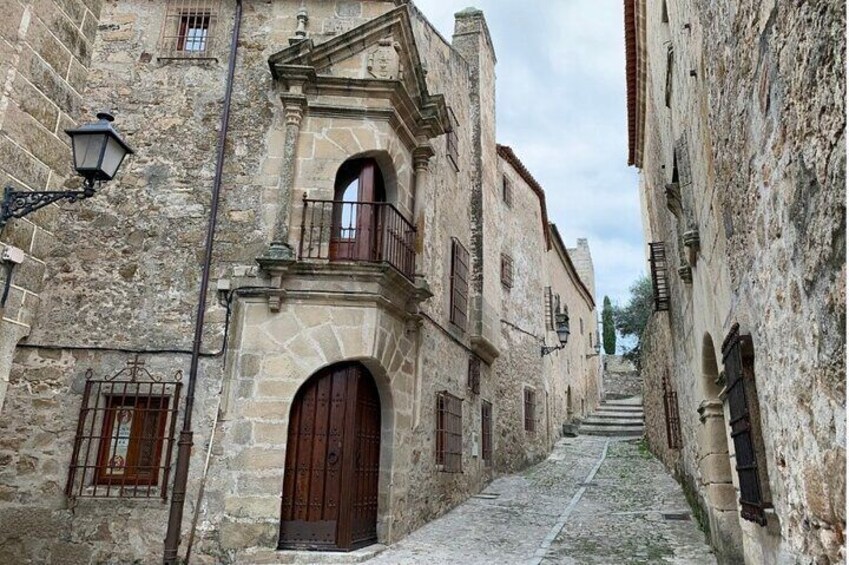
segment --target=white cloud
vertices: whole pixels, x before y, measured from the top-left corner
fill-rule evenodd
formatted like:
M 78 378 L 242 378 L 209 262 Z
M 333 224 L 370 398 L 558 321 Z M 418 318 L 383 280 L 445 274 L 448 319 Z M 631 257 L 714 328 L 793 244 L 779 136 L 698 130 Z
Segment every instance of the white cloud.
M 497 129 L 499 142 L 510 145 L 546 191 L 550 219 L 556 223 L 568 246 L 578 237 L 587 237 L 593 254 L 599 304 L 604 294 L 624 303 L 633 280 L 645 272 L 645 267 L 636 172 L 626 166 L 627 150 L 624 31 L 622 2 L 611 0 L 528 0 L 521 2 L 481 0 L 476 5 L 484 11 L 497 54 Z M 449 41 L 453 32 L 454 13 L 467 7 L 470 0 L 416 0 L 416 5 Z

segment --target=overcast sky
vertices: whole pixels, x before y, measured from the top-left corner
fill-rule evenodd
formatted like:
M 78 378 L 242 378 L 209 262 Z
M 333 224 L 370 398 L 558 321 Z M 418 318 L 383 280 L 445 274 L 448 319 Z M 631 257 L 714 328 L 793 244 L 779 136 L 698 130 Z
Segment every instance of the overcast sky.
M 631 283 L 645 270 L 636 170 L 627 166 L 627 131 L 623 10 L 621 0 L 477 0 L 472 5 L 484 11 L 497 55 L 497 136 L 500 143 L 510 146 L 545 189 L 550 220 L 556 223 L 568 247 L 579 237 L 588 238 L 595 266 L 598 309 L 605 294 L 624 303 Z M 446 39 L 451 40 L 454 24 L 453 14 L 470 5 L 470 0 L 413 0 Z

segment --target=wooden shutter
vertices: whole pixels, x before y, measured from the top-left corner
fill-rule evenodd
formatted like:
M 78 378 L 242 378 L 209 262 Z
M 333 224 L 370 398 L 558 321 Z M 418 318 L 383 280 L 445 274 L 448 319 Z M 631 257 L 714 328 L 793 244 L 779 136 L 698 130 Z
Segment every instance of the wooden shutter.
M 451 128 L 446 135 L 446 153 L 449 160 L 456 171 L 459 171 L 459 160 L 458 139 L 458 135 L 457 131 L 458 123 L 453 111 L 450 107 L 449 109 L 450 123 Z
M 492 461 L 492 406 L 490 402 L 486 401 L 482 401 L 481 408 L 481 445 L 482 459 L 486 465 L 490 465 Z
M 664 407 L 666 419 L 666 423 L 668 446 L 671 449 L 680 449 L 682 446 L 682 441 L 680 425 L 680 420 L 677 396 L 677 392 L 672 388 L 668 377 L 668 373 L 665 373 L 662 380 L 664 396 Z
M 549 285 L 545 289 L 544 308 L 545 312 L 546 328 L 549 331 L 555 331 L 554 314 L 554 305 L 552 289 Z
M 436 441 L 436 463 L 442 466 L 442 471 L 458 473 L 462 472 L 462 400 L 445 391 L 437 393 L 437 418 Z
M 670 294 L 667 279 L 667 270 L 668 268 L 664 242 L 653 242 L 649 244 L 650 257 L 649 257 L 654 299 L 655 311 L 665 311 L 669 310 L 669 306 Z
M 469 255 L 465 248 L 456 239 L 452 239 L 452 262 L 450 282 L 450 303 L 449 322 L 465 332 L 467 320 L 468 298 L 468 273 Z
M 723 345 L 723 362 L 728 391 L 728 399 L 730 415 L 729 425 L 735 449 L 736 467 L 739 481 L 741 510 L 741 516 L 745 519 L 762 525 L 766 525 L 765 505 L 761 490 L 759 473 L 753 437 L 751 418 L 746 396 L 742 347 L 742 341 L 747 338 L 739 335 L 739 327 L 735 324 Z
M 535 397 L 535 390 L 528 388 L 524 388 L 524 416 L 525 430 L 531 432 L 535 432 L 535 414 L 536 410 Z

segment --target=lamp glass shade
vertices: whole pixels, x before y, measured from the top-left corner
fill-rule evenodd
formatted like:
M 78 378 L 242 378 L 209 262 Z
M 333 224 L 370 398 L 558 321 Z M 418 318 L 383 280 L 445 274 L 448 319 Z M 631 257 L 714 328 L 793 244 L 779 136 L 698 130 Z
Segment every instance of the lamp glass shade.
M 555 315 L 556 332 L 559 340 L 562 345 L 567 343 L 570 332 L 568 321 L 568 315 L 561 313 Z
M 74 165 L 77 172 L 89 181 L 101 181 L 112 180 L 126 155 L 133 153 L 132 149 L 124 142 L 116 131 L 111 127 L 110 123 L 114 118 L 109 114 L 100 112 L 98 122 L 83 125 L 79 128 L 65 131 L 71 137 L 74 157 Z
M 86 173 L 92 173 L 99 170 L 103 144 L 107 136 L 102 133 L 81 133 L 76 135 L 72 136 L 72 141 L 74 161 L 74 168 L 82 175 L 87 177 Z
M 113 178 L 127 153 L 123 146 L 114 138 L 110 136 L 106 141 L 106 143 L 100 167 L 100 172 L 109 180 Z

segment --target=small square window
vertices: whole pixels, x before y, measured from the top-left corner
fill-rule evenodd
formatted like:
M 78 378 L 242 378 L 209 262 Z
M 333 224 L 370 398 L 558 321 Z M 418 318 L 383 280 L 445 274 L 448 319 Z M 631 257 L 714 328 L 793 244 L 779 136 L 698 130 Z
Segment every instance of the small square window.
M 215 27 L 219 11 L 219 0 L 169 0 L 166 5 L 159 42 L 159 59 L 210 59 L 214 45 Z
M 209 14 L 184 14 L 181 18 L 179 33 L 177 39 L 177 51 L 182 51 L 196 53 L 206 51 L 208 39 L 210 20 Z

